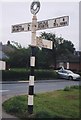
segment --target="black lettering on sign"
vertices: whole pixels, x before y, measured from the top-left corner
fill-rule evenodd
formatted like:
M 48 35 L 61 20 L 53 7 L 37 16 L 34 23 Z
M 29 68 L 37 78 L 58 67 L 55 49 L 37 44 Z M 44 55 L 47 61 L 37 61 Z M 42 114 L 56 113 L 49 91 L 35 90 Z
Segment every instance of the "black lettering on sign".
M 30 28 L 30 24 L 28 24 L 28 27 L 27 29 L 29 32 Z
M 17 32 L 24 31 L 24 28 L 20 25 L 15 25 L 17 26 L 12 26 L 12 32 Z
M 53 27 L 57 27 L 58 26 L 57 19 L 54 19 Z
M 60 22 L 61 27 L 62 26 L 66 26 L 67 24 L 66 20 L 65 22 Z
M 42 22 L 38 22 L 38 29 L 44 29 L 48 28 L 48 21 L 40 21 Z
M 24 29 L 20 24 L 18 27 L 18 31 L 23 31 Z

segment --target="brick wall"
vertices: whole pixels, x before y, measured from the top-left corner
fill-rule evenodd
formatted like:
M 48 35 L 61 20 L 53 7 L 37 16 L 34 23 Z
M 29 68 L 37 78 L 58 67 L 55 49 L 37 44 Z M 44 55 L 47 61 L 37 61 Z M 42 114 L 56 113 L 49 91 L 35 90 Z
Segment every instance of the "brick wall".
M 69 69 L 79 71 L 81 71 L 81 62 L 80 64 L 78 63 L 69 63 Z M 64 68 L 67 68 L 67 63 L 63 63 Z M 57 65 L 57 68 L 60 67 L 62 66 L 59 66 L 59 62 Z

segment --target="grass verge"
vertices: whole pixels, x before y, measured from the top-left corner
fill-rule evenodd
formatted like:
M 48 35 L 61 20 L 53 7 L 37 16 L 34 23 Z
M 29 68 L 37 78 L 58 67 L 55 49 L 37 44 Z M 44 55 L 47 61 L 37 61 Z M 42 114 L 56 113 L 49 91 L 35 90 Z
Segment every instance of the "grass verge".
M 69 88 L 69 91 L 68 89 L 53 91 L 54 92 L 49 92 L 41 94 L 38 94 L 34 95 L 34 110 L 33 115 L 29 116 L 27 110 L 27 95 L 18 96 L 11 98 L 3 103 L 3 107 L 7 113 L 12 114 L 22 119 L 23 117 L 23 119 L 27 119 L 28 117 L 33 118 L 58 118 L 56 119 L 61 118 L 66 118 L 64 119 L 71 118 L 78 119 L 79 117 L 79 111 L 80 113 L 79 104 L 79 87 L 73 86 Z

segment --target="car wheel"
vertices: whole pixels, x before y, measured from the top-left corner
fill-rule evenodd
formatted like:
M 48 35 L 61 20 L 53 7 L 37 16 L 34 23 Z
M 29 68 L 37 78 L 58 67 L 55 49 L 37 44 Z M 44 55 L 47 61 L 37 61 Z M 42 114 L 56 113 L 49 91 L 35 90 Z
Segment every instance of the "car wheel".
M 71 76 L 69 76 L 69 80 L 73 80 L 73 77 Z

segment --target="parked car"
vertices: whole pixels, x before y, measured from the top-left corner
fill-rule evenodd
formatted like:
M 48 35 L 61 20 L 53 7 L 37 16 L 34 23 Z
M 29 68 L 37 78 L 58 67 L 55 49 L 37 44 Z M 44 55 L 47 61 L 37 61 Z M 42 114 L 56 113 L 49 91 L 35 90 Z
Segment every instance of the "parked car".
M 58 74 L 60 78 L 62 78 L 72 80 L 80 80 L 81 79 L 80 75 L 75 73 L 70 70 L 69 70 L 62 68 L 61 69 L 56 71 Z

